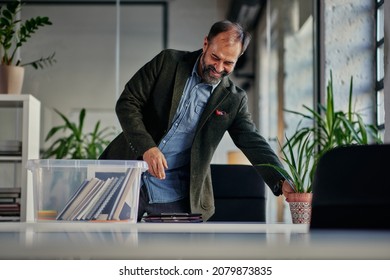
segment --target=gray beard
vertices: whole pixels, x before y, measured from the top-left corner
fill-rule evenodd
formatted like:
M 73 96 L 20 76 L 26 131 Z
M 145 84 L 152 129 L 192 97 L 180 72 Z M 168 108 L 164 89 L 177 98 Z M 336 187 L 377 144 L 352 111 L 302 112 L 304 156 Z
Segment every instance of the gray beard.
M 225 77 L 229 75 L 225 72 L 223 72 L 220 78 L 216 78 L 211 75 L 210 73 L 212 69 L 212 67 L 208 66 L 210 67 L 204 68 L 203 69 L 202 74 L 202 78 L 204 82 L 213 85 L 217 84 Z
M 214 85 L 218 84 L 224 77 L 228 76 L 228 73 L 224 72 L 222 72 L 221 78 L 216 78 L 214 77 L 210 74 L 211 70 L 215 70 L 213 66 L 209 65 L 209 66 L 206 65 L 203 54 L 201 58 L 202 65 L 202 79 L 205 83 L 209 84 Z

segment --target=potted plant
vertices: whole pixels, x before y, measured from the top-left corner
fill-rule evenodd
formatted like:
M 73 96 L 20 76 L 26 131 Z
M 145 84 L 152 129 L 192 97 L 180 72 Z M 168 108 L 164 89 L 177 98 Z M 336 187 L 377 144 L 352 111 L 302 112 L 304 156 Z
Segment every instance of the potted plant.
M 61 117 L 64 122 L 64 124 L 51 128 L 46 137 L 45 141 L 55 140 L 42 154 L 42 158 L 71 159 L 97 159 L 99 156 L 110 142 L 109 137 L 115 134 L 113 128 L 109 127 L 101 129 L 100 125 L 100 121 L 97 121 L 92 132 L 84 133 L 84 124 L 86 113 L 85 107 L 79 113 L 79 124 L 70 121 L 64 114 L 57 110 L 54 111 Z
M 5 3 L 0 6 L 0 53 L 1 57 L 0 64 L 0 93 L 21 93 L 24 75 L 24 66 L 29 65 L 36 69 L 49 65 L 55 62 L 55 53 L 53 53 L 47 57 L 42 57 L 36 60 L 24 63 L 17 56 L 17 52 L 38 29 L 43 26 L 52 24 L 48 17 L 37 16 L 22 22 L 18 17 L 21 10 L 22 2 L 19 0 L 9 2 Z
M 309 112 L 304 113 L 288 110 L 285 111 L 302 116 L 302 119 L 298 125 L 296 130 L 290 138 L 289 142 L 293 146 L 297 145 L 308 135 L 314 135 L 312 144 L 315 154 L 315 163 L 325 153 L 333 148 L 345 145 L 368 145 L 370 142 L 383 143 L 378 133 L 378 129 L 373 125 L 369 125 L 364 123 L 362 115 L 358 112 L 354 111 L 352 107 L 353 89 L 353 77 L 351 77 L 349 90 L 348 107 L 348 111 L 335 111 L 334 102 L 334 97 L 332 71 L 330 71 L 330 79 L 327 86 L 326 105 L 318 104 L 318 111 L 317 111 L 306 106 L 302 106 Z M 314 124 L 311 126 L 301 126 L 304 120 L 309 120 Z
M 280 172 L 291 184 L 295 191 L 285 199 L 289 202 L 292 213 L 293 222 L 300 223 L 309 223 L 311 207 L 312 188 L 311 186 L 318 161 L 326 152 L 336 147 L 348 145 L 365 145 L 371 142 L 382 143 L 382 141 L 375 126 L 364 123 L 362 115 L 358 112 L 354 111 L 352 107 L 353 87 L 353 77 L 351 77 L 349 90 L 348 111 L 335 111 L 333 93 L 333 84 L 332 71 L 330 71 L 330 79 L 328 82 L 326 94 L 326 105 L 318 104 L 318 111 L 305 106 L 306 113 L 288 110 L 285 111 L 301 116 L 302 118 L 293 134 L 287 139 L 283 145 L 279 143 L 283 155 L 282 159 L 287 165 L 287 171 L 276 166 L 272 166 Z M 308 120 L 312 122 L 312 126 L 304 126 L 303 123 Z
M 294 192 L 290 193 L 286 199 L 289 204 L 292 219 L 293 223 L 310 223 L 312 194 L 312 181 L 315 168 L 315 161 L 314 138 L 312 134 L 308 134 L 303 137 L 298 139 L 294 142 L 295 146 L 292 145 L 292 141 L 286 135 L 286 143 L 283 145 L 279 142 L 282 154 L 282 159 L 287 166 L 286 170 L 277 166 L 269 164 L 262 164 L 262 166 L 269 166 L 275 168 L 285 179 L 290 185 Z

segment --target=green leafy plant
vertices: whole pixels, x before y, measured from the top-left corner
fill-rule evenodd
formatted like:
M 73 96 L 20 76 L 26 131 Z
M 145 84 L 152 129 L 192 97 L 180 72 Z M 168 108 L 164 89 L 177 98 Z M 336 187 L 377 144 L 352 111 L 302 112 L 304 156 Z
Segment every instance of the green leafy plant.
M 308 134 L 305 138 L 301 138 L 301 141 L 297 142 L 295 147 L 292 146 L 290 139 L 286 136 L 286 143 L 283 147 L 279 141 L 279 146 L 281 150 L 282 154 L 282 159 L 287 166 L 287 170 L 274 165 L 270 164 L 262 164 L 259 166 L 266 166 L 271 167 L 277 170 L 289 183 L 296 193 L 300 193 L 311 192 L 312 190 L 311 184 L 314 171 L 314 150 L 313 139 L 312 135 Z
M 279 143 L 282 154 L 282 159 L 286 164 L 289 169 L 285 170 L 277 166 L 267 165 L 274 168 L 284 176 L 294 187 L 296 192 L 302 193 L 313 191 L 311 186 L 318 161 L 326 152 L 336 147 L 350 145 L 366 145 L 371 142 L 378 143 L 382 143 L 378 130 L 374 125 L 365 124 L 361 114 L 353 110 L 352 106 L 353 88 L 353 77 L 351 77 L 349 90 L 348 111 L 335 111 L 332 72 L 330 72 L 330 79 L 327 86 L 326 106 L 318 103 L 318 111 L 304 105 L 306 113 L 296 111 L 284 110 L 302 117 L 294 133 L 287 139 L 283 145 Z M 313 124 L 307 127 L 302 124 L 308 120 Z
M 20 0 L 16 0 L 0 6 L 0 42 L 1 64 L 5 65 L 24 66 L 31 65 L 34 69 L 43 68 L 57 61 L 54 59 L 55 52 L 47 57 L 42 57 L 36 60 L 22 64 L 21 60 L 16 58 L 17 50 L 22 47 L 33 34 L 41 27 L 52 24 L 48 17 L 44 17 L 38 16 L 27 20 L 23 22 L 17 17 L 21 9 L 22 3 Z
M 54 111 L 61 117 L 64 122 L 64 124 L 51 128 L 44 141 L 48 141 L 57 136 L 56 140 L 52 143 L 50 147 L 43 152 L 42 158 L 71 159 L 97 159 L 99 156 L 110 142 L 109 138 L 115 134 L 114 129 L 110 127 L 108 127 L 101 129 L 100 125 L 100 121 L 97 122 L 92 132 L 87 133 L 83 132 L 86 113 L 86 109 L 82 108 L 79 114 L 79 124 L 72 122 L 63 114 L 57 110 Z
M 334 102 L 334 97 L 332 71 L 330 71 L 330 79 L 327 86 L 326 105 L 318 104 L 318 112 L 306 106 L 302 106 L 307 110 L 307 114 L 295 111 L 285 110 L 294 114 L 300 115 L 302 118 L 295 132 L 288 142 L 294 147 L 298 145 L 310 134 L 314 136 L 312 143 L 316 162 L 326 152 L 336 147 L 346 145 L 366 145 L 371 142 L 382 143 L 378 130 L 374 125 L 365 124 L 362 115 L 358 112 L 354 111 L 352 107 L 353 93 L 353 77 L 351 77 L 349 90 L 348 107 L 348 111 L 335 111 Z M 310 120 L 313 126 L 301 126 L 303 120 Z

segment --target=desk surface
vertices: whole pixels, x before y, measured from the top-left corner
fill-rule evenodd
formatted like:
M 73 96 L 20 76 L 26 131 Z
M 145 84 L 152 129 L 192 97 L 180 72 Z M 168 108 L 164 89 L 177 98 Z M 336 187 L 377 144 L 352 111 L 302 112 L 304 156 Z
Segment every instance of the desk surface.
M 323 230 L 309 231 L 309 225 L 241 223 L 160 224 L 140 223 L 136 224 L 116 223 L 49 223 L 0 223 L 0 259 L 390 259 L 390 231 L 351 231 Z

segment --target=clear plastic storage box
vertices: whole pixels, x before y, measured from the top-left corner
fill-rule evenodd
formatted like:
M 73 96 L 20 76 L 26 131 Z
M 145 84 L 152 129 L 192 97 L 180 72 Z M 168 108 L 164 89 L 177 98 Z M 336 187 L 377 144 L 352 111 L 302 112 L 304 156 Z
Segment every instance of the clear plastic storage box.
M 34 214 L 35 221 L 45 221 L 49 220 L 60 221 L 124 221 L 133 223 L 137 222 L 138 203 L 142 172 L 147 171 L 147 163 L 143 161 L 99 160 L 67 160 L 35 159 L 27 161 L 27 168 L 32 172 L 33 180 Z

